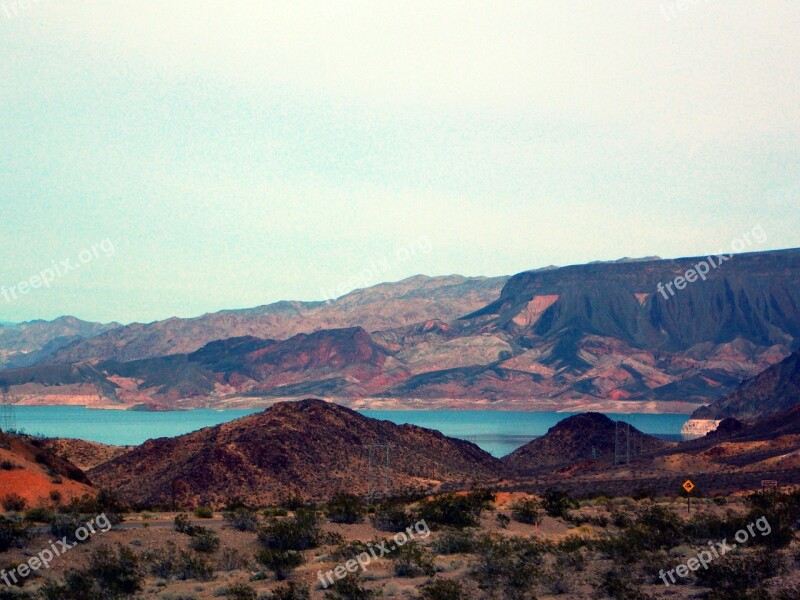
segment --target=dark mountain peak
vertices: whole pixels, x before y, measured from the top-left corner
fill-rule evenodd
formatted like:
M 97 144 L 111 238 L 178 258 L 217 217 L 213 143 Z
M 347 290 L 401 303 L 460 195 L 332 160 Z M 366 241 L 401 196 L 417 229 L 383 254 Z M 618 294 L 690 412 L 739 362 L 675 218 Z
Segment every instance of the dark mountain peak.
M 541 471 L 549 471 L 584 461 L 595 460 L 607 462 L 613 459 L 618 426 L 616 422 L 605 415 L 593 411 L 568 417 L 549 429 L 545 435 L 533 440 L 502 459 L 510 467 L 519 473 L 533 473 Z M 645 453 L 662 448 L 669 444 L 652 436 L 646 435 L 633 426 L 620 422 L 622 433 L 632 440 L 633 446 Z

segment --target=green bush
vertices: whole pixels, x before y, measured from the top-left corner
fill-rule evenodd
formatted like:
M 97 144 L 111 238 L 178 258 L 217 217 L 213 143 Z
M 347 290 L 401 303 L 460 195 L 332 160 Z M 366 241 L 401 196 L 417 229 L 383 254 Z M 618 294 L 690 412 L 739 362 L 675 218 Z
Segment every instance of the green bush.
M 410 542 L 397 548 L 390 556 L 394 563 L 394 569 L 395 575 L 402 577 L 416 577 L 422 575 L 432 576 L 435 572 L 434 557 L 421 545 L 416 542 Z
M 304 558 L 301 552 L 293 550 L 283 550 L 267 548 L 259 552 L 256 556 L 256 560 L 274 573 L 276 578 L 280 581 L 285 580 L 288 575 L 296 568 L 304 563 Z
M 546 546 L 538 542 L 517 537 L 509 538 L 502 536 L 485 536 L 480 540 L 477 550 L 477 560 L 472 568 L 471 575 L 478 582 L 480 589 L 492 591 L 504 591 L 508 598 L 526 598 L 531 596 L 531 590 L 536 584 L 541 574 L 541 567 Z
M 419 591 L 419 600 L 467 600 L 466 594 L 462 585 L 457 581 L 438 578 L 431 580 L 422 586 Z
M 290 582 L 274 589 L 264 600 L 310 600 L 310 592 L 308 586 Z
M 697 579 L 699 584 L 713 589 L 718 598 L 727 598 L 740 591 L 761 588 L 765 580 L 779 575 L 786 571 L 782 556 L 778 553 L 764 549 L 760 549 L 754 552 L 746 553 L 728 553 L 710 563 L 707 569 L 697 571 Z
M 390 500 L 379 504 L 375 509 L 375 513 L 369 518 L 373 526 L 380 531 L 395 532 L 402 531 L 414 525 L 417 521 L 416 517 L 412 514 L 401 504 L 395 501 Z
M 579 503 L 568 495 L 568 493 L 562 490 L 550 488 L 546 490 L 543 497 L 542 506 L 549 516 L 557 518 L 567 516 L 567 510 L 579 508 Z
M 192 525 L 188 514 L 184 513 L 180 513 L 175 516 L 174 521 L 174 528 L 176 532 L 182 533 L 188 535 L 193 535 L 196 528 Z
M 419 517 L 431 526 L 438 525 L 445 525 L 455 527 L 473 527 L 479 524 L 482 511 L 487 508 L 488 502 L 484 494 L 474 492 L 466 494 L 445 494 L 424 502 L 420 504 Z
M 0 502 L 6 511 L 20 512 L 25 510 L 27 506 L 27 500 L 26 500 L 18 494 L 12 492 L 3 497 Z
M 0 552 L 5 552 L 13 547 L 22 547 L 30 537 L 30 526 L 20 519 L 16 517 L 9 517 L 0 516 Z
M 539 510 L 541 507 L 540 503 L 532 499 L 523 499 L 516 503 L 512 508 L 512 518 L 518 522 L 531 525 L 535 525 L 540 523 L 540 517 Z
M 211 507 L 207 506 L 200 506 L 194 511 L 194 515 L 199 518 L 208 519 L 213 518 L 213 511 Z
M 298 511 L 295 517 L 287 520 L 274 520 L 269 523 L 258 528 L 258 540 L 268 549 L 290 551 L 301 551 L 317 547 L 320 543 L 322 536 L 315 513 L 311 511 Z
M 438 554 L 446 555 L 451 554 L 469 554 L 475 551 L 478 543 L 473 532 L 466 529 L 444 529 L 432 542 L 432 549 Z
M 252 532 L 256 531 L 258 524 L 258 518 L 255 512 L 247 508 L 239 508 L 234 510 L 223 512 L 223 516 L 230 525 L 236 530 L 244 532 Z
M 362 585 L 359 577 L 355 573 L 350 573 L 341 579 L 335 581 L 324 594 L 324 600 L 371 600 L 379 596 L 381 592 L 374 590 L 369 590 Z
M 194 551 L 210 554 L 216 552 L 220 545 L 220 539 L 213 531 L 204 527 L 195 526 L 189 544 Z
M 256 590 L 250 585 L 241 582 L 229 586 L 224 592 L 224 597 L 233 600 L 256 600 L 258 596 Z
M 360 498 L 353 494 L 339 492 L 327 503 L 326 510 L 328 517 L 332 522 L 337 523 L 353 524 L 362 522 L 365 508 Z
M 43 507 L 31 508 L 26 512 L 25 517 L 26 520 L 33 523 L 43 523 L 48 524 L 52 522 L 55 517 L 54 513 L 48 509 Z
M 144 579 L 144 574 L 140 567 L 138 558 L 132 550 L 120 545 L 115 553 L 109 546 L 101 546 L 92 553 L 87 571 L 94 579 L 98 587 L 111 597 L 129 595 L 133 594 L 141 590 Z

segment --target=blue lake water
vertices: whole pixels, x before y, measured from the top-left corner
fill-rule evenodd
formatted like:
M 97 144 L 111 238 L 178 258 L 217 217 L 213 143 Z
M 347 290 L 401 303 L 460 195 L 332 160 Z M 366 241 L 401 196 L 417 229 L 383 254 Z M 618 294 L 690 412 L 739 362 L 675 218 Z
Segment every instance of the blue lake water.
M 87 409 L 83 407 L 47 407 L 17 406 L 16 411 L 17 429 L 30 434 L 39 434 L 50 437 L 69 437 L 116 445 L 136 445 L 152 438 L 176 436 L 258 412 L 261 409 L 220 411 L 204 409 L 170 412 L 148 412 Z M 506 455 L 532 439 L 541 435 L 558 422 L 575 413 L 509 411 L 403 410 L 365 410 L 360 412 L 369 417 L 388 420 L 398 424 L 407 423 L 438 430 L 446 435 L 469 440 L 496 456 Z M 680 428 L 689 419 L 687 414 L 609 414 L 610 418 L 629 422 L 644 432 L 669 440 L 680 440 Z

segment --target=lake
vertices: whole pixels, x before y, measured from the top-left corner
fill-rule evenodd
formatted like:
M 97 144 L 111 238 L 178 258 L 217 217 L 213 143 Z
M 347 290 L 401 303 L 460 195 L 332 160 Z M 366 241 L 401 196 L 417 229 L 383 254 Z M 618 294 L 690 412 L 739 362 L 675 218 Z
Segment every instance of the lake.
M 26 433 L 55 437 L 77 438 L 114 445 L 138 445 L 151 438 L 176 436 L 258 412 L 260 409 L 219 411 L 206 409 L 170 412 L 149 412 L 87 409 L 79 406 L 16 406 L 17 429 Z M 449 436 L 469 440 L 495 456 L 504 456 L 536 437 L 543 435 L 551 426 L 575 413 L 514 411 L 398 410 L 365 410 L 359 412 L 368 417 L 388 420 L 398 424 L 407 423 L 438 430 Z M 609 414 L 612 419 L 626 421 L 648 434 L 675 441 L 680 440 L 680 431 L 689 416 L 681 414 Z

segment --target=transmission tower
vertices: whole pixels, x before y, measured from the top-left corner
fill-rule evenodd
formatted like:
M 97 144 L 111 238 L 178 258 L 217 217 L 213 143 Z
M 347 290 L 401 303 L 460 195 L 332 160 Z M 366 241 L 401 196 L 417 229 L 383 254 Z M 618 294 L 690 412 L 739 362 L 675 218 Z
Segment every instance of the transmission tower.
M 631 445 L 632 431 L 629 423 L 622 421 L 615 421 L 615 456 L 614 465 L 625 464 L 629 464 L 631 457 Z
M 363 447 L 367 449 L 368 455 L 368 469 L 367 478 L 368 496 L 371 498 L 381 494 L 388 495 L 391 488 L 390 480 L 391 466 L 391 444 L 370 444 Z
M 16 431 L 16 416 L 14 399 L 8 393 L 4 392 L 0 403 L 0 430 L 7 432 Z

